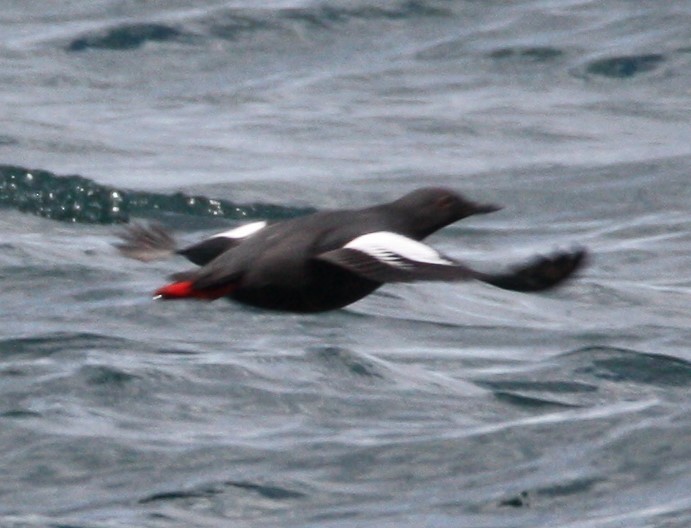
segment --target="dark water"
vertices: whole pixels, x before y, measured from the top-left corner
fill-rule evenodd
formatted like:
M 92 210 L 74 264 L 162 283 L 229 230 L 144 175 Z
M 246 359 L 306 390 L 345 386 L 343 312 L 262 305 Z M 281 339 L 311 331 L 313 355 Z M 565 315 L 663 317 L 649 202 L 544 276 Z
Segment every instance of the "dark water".
M 0 155 L 0 527 L 402 527 L 684 528 L 691 525 L 691 93 L 691 6 L 690 2 L 460 1 L 267 2 L 106 0 L 50 3 L 6 0 L 0 13 L 0 104 L 3 110 Z M 415 186 L 450 185 L 479 200 L 505 204 L 505 210 L 447 228 L 429 241 L 440 250 L 488 269 L 558 247 L 586 244 L 595 257 L 578 282 L 540 297 L 511 293 L 476 284 L 393 285 L 344 310 L 313 316 L 280 315 L 226 303 L 151 303 L 150 292 L 188 263 L 173 261 L 146 265 L 120 258 L 111 247 L 118 224 L 131 218 L 157 220 L 175 228 L 186 242 L 245 220 L 291 217 L 324 207 L 356 207 L 399 196 Z

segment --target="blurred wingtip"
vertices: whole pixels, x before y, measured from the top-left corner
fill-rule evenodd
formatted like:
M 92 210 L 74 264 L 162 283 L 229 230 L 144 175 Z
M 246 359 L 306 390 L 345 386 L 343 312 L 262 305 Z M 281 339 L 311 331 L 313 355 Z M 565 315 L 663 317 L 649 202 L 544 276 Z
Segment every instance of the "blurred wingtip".
M 173 237 L 161 224 L 153 223 L 146 225 L 137 222 L 133 222 L 124 226 L 116 235 L 121 240 L 113 244 L 114 246 L 123 256 L 137 260 L 147 262 L 169 258 L 176 250 L 176 243 Z

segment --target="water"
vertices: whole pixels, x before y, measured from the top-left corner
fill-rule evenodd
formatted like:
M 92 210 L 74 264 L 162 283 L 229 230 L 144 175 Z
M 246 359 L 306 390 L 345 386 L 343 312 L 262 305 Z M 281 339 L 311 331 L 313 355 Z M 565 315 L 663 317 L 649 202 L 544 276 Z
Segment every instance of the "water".
M 48 4 L 5 0 L 0 15 L 0 101 L 4 115 L 0 138 L 0 468 L 0 527 L 191 527 L 260 526 L 315 527 L 686 527 L 691 525 L 691 350 L 691 179 L 691 67 L 691 2 L 487 1 L 303 2 L 191 1 L 143 2 L 107 0 Z M 187 242 L 246 220 L 289 217 L 326 207 L 360 207 L 430 184 L 447 185 L 506 209 L 449 227 L 429 240 L 436 248 L 478 266 L 492 269 L 556 247 L 586 245 L 594 257 L 579 281 L 539 297 L 506 292 L 478 284 L 392 285 L 342 311 L 310 316 L 275 314 L 226 303 L 151 303 L 149 293 L 188 263 L 173 261 L 146 265 L 120 258 L 112 248 L 118 223 L 130 219 L 161 220 Z

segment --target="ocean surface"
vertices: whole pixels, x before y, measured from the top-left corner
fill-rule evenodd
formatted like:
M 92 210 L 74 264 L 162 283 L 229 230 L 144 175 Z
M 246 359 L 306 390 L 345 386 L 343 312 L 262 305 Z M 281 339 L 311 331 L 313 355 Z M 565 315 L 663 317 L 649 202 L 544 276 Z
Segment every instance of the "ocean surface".
M 691 2 L 562 0 L 484 1 L 404 0 L 176 0 L 153 2 L 122 0 L 39 2 L 3 0 L 0 21 L 0 528 L 223 527 L 688 528 L 691 519 Z M 447 185 L 477 200 L 503 204 L 504 210 L 451 225 L 428 240 L 436 249 L 483 269 L 496 269 L 559 248 L 587 246 L 593 258 L 577 280 L 541 296 L 512 293 L 475 283 L 390 285 L 346 309 L 314 316 L 257 311 L 229 302 L 153 302 L 150 295 L 172 273 L 189 267 L 183 259 L 146 264 L 121 258 L 112 246 L 123 221 L 161 221 L 185 244 L 246 221 L 287 218 L 322 209 L 363 206 L 394 198 L 422 185 Z

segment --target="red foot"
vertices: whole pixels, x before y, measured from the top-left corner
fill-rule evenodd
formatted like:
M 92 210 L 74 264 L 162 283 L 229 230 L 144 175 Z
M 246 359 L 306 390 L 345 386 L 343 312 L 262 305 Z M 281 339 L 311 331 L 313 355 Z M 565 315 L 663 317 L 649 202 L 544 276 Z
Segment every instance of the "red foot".
M 234 282 L 217 288 L 201 289 L 195 289 L 192 281 L 183 281 L 181 282 L 171 283 L 156 290 L 154 294 L 154 299 L 162 299 L 169 300 L 189 298 L 204 300 L 214 300 L 231 294 L 237 286 Z

